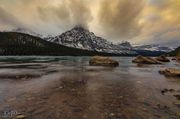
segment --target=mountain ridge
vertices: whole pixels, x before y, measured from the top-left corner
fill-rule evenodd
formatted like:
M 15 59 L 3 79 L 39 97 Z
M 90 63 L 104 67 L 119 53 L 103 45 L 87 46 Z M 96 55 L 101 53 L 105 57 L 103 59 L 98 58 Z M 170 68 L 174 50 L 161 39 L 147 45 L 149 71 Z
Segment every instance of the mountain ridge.
M 120 56 L 120 54 L 103 53 L 101 52 L 84 50 L 80 49 L 74 48 L 69 47 L 54 43 L 50 42 L 38 37 L 27 34 L 22 33 L 10 32 L 0 32 L 0 55 L 8 55 L 15 56 L 20 55 L 18 56 L 25 55 L 32 55 L 51 56 L 92 56 L 96 55 L 111 56 Z
M 20 28 L 14 29 L 11 31 L 9 32 L 14 32 L 23 33 L 39 37 L 45 40 L 67 46 L 81 49 L 94 50 L 101 52 L 108 52 L 113 53 L 111 52 L 115 51 L 115 53 L 120 53 L 116 50 L 127 50 L 125 51 L 132 49 L 135 51 L 138 50 L 153 51 L 170 52 L 174 50 L 175 48 L 168 47 L 162 46 L 158 44 L 149 44 L 134 46 L 132 46 L 130 42 L 124 41 L 120 43 L 114 43 L 102 38 L 102 37 L 97 36 L 92 32 L 80 26 L 77 26 L 73 28 L 72 29 L 65 32 L 61 34 L 56 36 L 50 35 L 42 35 L 34 32 L 30 30 L 24 28 Z M 74 37 L 70 39 L 66 37 L 69 37 L 69 33 L 73 34 L 74 30 L 76 33 L 79 32 L 78 36 L 82 36 L 83 32 L 85 35 L 89 35 L 88 41 L 89 39 L 91 45 L 90 47 L 84 47 L 82 43 L 83 42 L 82 40 L 79 42 L 82 42 L 78 44 L 75 38 L 76 37 Z M 64 40 L 62 41 L 58 38 L 63 35 L 63 36 L 64 37 L 65 35 L 65 38 L 63 38 L 62 37 L 60 38 Z M 71 42 L 70 44 L 69 40 L 72 40 L 73 38 L 73 43 Z M 93 48 L 92 44 L 96 45 Z M 83 36 L 84 38 L 83 40 L 87 38 Z M 97 42 L 99 44 L 96 44 Z M 112 51 L 109 50 L 113 49 L 112 50 Z M 92 38 L 92 41 L 90 41 L 91 40 Z M 95 41 L 96 43 L 94 43 Z M 97 47 L 98 46 L 100 47 Z M 115 48 L 112 48 L 113 47 Z
M 137 54 L 136 51 L 139 50 L 150 51 L 154 52 L 158 51 L 163 52 L 169 52 L 175 49 L 167 47 L 166 47 L 154 44 L 150 45 L 132 46 L 130 42 L 125 41 L 121 43 L 116 43 L 116 44 L 96 35 L 88 30 L 81 27 L 75 27 L 57 36 L 48 38 L 48 41 L 54 42 L 58 44 L 61 44 L 66 46 L 78 48 L 83 49 L 91 50 L 100 52 L 115 53 L 121 54 L 126 53 L 133 54 Z
M 84 49 L 92 51 L 104 52 L 108 53 L 123 54 L 138 54 L 134 51 L 129 49 L 131 48 L 130 47 L 126 47 L 122 45 L 122 46 L 118 44 L 114 44 L 111 42 L 98 36 L 97 36 L 92 32 L 91 32 L 88 30 L 81 27 L 76 27 L 72 29 L 63 33 L 62 34 L 55 37 L 50 38 L 50 40 L 47 40 L 58 44 L 60 44 L 71 47 L 77 48 Z
M 40 37 L 41 35 L 34 33 L 36 32 L 29 31 L 25 29 L 17 29 L 10 32 L 5 32 L 3 33 L 8 33 L 23 34 L 29 36 L 32 36 L 40 38 L 42 40 L 47 42 L 47 44 L 52 44 L 52 43 L 60 47 L 66 47 L 75 50 L 73 49 L 79 50 L 82 52 L 86 51 L 89 52 L 95 52 L 94 54 L 114 55 L 115 56 L 133 56 L 141 54 L 142 55 L 151 55 L 155 56 L 163 54 L 173 49 L 171 49 L 167 47 L 162 47 L 158 45 L 152 45 L 132 46 L 130 42 L 125 41 L 121 43 L 116 43 L 116 44 L 107 40 L 97 36 L 92 32 L 91 32 L 88 30 L 81 27 L 74 27 L 74 28 L 59 35 L 54 37 L 52 36 L 44 37 Z M 89 53 L 80 53 L 80 55 L 89 55 Z M 58 55 L 64 54 L 62 55 L 66 55 L 66 54 L 60 53 L 54 53 Z M 67 53 L 68 56 L 69 55 L 73 54 L 73 53 Z M 24 38 L 28 41 L 29 40 L 28 38 Z M 78 55 L 79 54 L 74 54 L 76 55 Z M 1 36 L 0 39 L 2 39 Z M 31 37 L 29 38 L 32 39 Z

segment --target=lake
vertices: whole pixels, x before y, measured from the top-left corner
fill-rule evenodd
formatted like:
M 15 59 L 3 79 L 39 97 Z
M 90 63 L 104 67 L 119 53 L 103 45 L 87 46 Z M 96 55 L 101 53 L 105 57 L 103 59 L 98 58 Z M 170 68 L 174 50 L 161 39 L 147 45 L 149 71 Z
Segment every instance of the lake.
M 22 57 L 14 56 L 6 56 L 8 57 L 0 56 L 0 118 L 4 119 L 11 118 L 18 114 L 24 116 L 28 119 L 180 119 L 180 107 L 176 104 L 180 102 L 174 95 L 180 95 L 180 80 L 176 78 L 167 78 L 157 72 L 161 69 L 169 67 L 180 68 L 180 64 L 174 61 L 160 65 L 145 65 L 140 67 L 135 64 L 131 63 L 133 57 L 111 57 L 118 61 L 120 65 L 116 68 L 95 66 L 89 66 L 89 61 L 90 57 L 62 57 L 58 56 L 54 57 L 26 56 Z M 172 90 L 166 93 L 161 93 L 165 89 Z

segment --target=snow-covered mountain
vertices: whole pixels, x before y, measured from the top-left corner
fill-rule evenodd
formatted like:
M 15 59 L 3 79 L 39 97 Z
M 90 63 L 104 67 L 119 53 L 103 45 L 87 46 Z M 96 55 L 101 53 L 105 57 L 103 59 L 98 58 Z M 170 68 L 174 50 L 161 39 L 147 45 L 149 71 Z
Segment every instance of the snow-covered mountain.
M 71 30 L 61 34 L 61 35 L 47 39 L 46 40 L 63 45 L 70 47 L 71 47 L 88 50 L 102 52 L 110 53 L 123 54 L 136 54 L 136 52 L 132 50 L 132 47 L 130 47 L 128 42 L 127 42 L 120 44 L 115 44 L 102 38 L 97 36 L 92 32 L 81 27 L 76 27 L 72 29 Z
M 11 32 L 14 32 L 23 33 L 39 37 L 47 41 L 48 41 L 66 46 L 75 48 L 93 51 L 103 52 L 107 53 L 124 54 L 137 54 L 138 51 L 142 51 L 161 52 L 169 52 L 175 49 L 167 47 L 165 47 L 158 45 L 148 45 L 132 46 L 129 42 L 125 41 L 126 42 L 116 43 L 116 44 L 107 40 L 97 36 L 92 32 L 91 32 L 88 30 L 81 27 L 76 27 L 72 29 L 57 36 L 46 35 L 42 35 L 34 32 L 30 30 L 22 28 L 13 29 Z
M 174 48 L 163 46 L 162 46 L 158 44 L 153 44 L 151 45 L 147 45 L 135 46 L 134 49 L 136 50 L 140 50 L 153 51 L 157 51 L 166 52 L 170 52 L 174 50 Z
M 21 28 L 17 28 L 10 31 L 13 32 L 14 32 L 27 34 L 38 37 L 43 38 L 43 39 L 49 37 L 53 37 L 50 35 L 45 35 L 39 34 L 29 29 Z

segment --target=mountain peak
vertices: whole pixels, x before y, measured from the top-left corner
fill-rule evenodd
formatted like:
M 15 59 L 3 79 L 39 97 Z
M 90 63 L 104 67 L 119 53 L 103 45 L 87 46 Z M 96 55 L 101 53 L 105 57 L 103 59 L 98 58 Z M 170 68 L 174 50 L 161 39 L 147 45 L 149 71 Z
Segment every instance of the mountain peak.
M 90 31 L 85 28 L 81 26 L 76 26 L 71 30 L 83 31 Z
M 124 41 L 118 44 L 119 45 L 126 47 L 132 48 L 132 47 L 131 43 L 127 41 Z
M 135 54 L 137 53 L 131 50 L 130 49 L 129 44 L 127 45 L 117 45 L 107 40 L 97 36 L 92 32 L 91 32 L 87 29 L 81 26 L 75 26 L 75 27 L 68 31 L 63 33 L 60 35 L 49 39 L 48 41 L 49 41 L 63 45 L 70 47 L 74 47 L 75 48 L 88 50 L 93 51 L 104 52 L 108 53 L 121 54 L 125 53 L 130 54 Z

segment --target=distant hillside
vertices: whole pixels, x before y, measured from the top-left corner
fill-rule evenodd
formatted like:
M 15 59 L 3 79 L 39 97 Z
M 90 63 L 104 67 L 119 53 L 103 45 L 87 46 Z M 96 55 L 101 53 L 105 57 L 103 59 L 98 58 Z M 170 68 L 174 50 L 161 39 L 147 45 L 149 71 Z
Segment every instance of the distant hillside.
M 87 56 L 98 55 L 102 55 L 117 56 L 118 54 L 107 53 L 103 53 L 95 51 L 91 51 L 74 48 L 65 46 L 50 42 L 44 40 L 38 37 L 33 36 L 26 34 L 14 32 L 0 32 L 0 55 L 50 55 L 69 56 Z M 126 55 L 128 54 L 121 54 L 121 56 Z
M 169 53 L 167 53 L 171 56 L 180 56 L 180 47 L 177 48 L 173 51 Z

